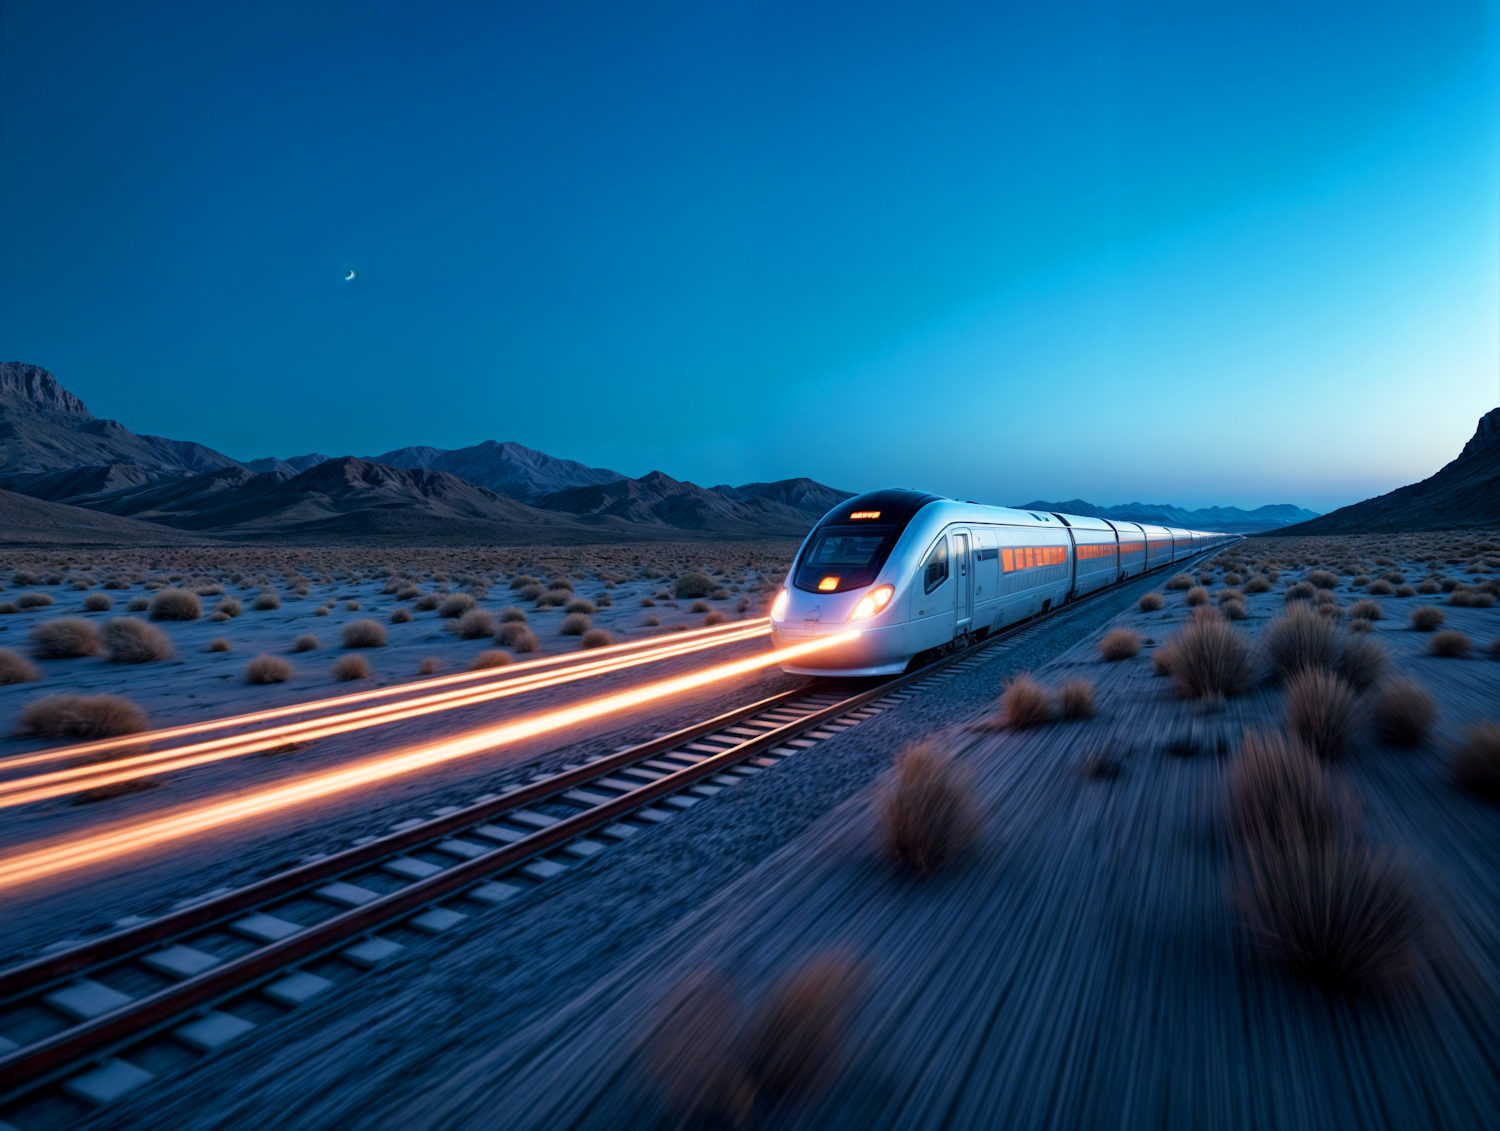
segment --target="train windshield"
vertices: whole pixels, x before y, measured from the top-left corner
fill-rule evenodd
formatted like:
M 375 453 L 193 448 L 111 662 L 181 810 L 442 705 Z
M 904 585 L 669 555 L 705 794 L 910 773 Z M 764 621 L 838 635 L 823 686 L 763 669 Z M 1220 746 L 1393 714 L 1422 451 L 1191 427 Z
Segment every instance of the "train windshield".
M 873 582 L 888 555 L 897 529 L 893 526 L 872 526 L 862 524 L 855 526 L 828 526 L 815 531 L 800 559 L 792 581 L 796 588 L 810 592 L 841 592 L 866 586 Z

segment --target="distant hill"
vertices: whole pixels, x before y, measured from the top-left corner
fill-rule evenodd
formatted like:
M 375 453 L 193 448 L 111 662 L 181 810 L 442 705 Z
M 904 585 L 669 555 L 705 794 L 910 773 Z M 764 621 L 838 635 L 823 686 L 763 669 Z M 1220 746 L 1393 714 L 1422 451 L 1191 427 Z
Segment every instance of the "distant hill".
M 1200 530 L 1239 533 L 1263 532 L 1318 517 L 1316 512 L 1288 504 L 1269 504 L 1248 511 L 1234 507 L 1217 507 L 1189 510 L 1165 504 L 1133 503 L 1110 507 L 1099 507 L 1082 500 L 1076 499 L 1057 503 L 1038 501 L 1016 505 L 1015 509 L 1054 512 L 1122 521 L 1174 526 Z
M 290 475 L 294 475 L 329 460 L 331 457 L 317 453 L 313 453 L 282 460 L 275 457 L 266 457 L 242 462 L 244 467 L 256 472 L 277 471 Z
M 1299 535 L 1390 532 L 1485 527 L 1500 528 L 1500 407 L 1481 417 L 1475 433 L 1458 456 L 1429 478 L 1377 497 L 1344 507 L 1310 521 L 1276 531 L 1280 534 Z
M 36 495 L 26 484 L 39 481 L 50 484 L 43 489 L 56 491 L 55 483 L 41 478 L 55 472 L 70 472 L 83 467 L 124 467 L 132 470 L 120 473 L 141 479 L 183 476 L 239 465 L 232 458 L 197 443 L 135 434 L 116 421 L 96 419 L 78 398 L 64 389 L 46 369 L 18 362 L 0 363 L 0 487 Z
M 168 546 L 205 544 L 213 539 L 129 518 L 123 518 L 0 490 L 0 542 L 9 547 L 32 545 L 110 545 Z
M 655 471 L 639 479 L 623 479 L 606 484 L 572 488 L 540 497 L 535 503 L 548 510 L 595 518 L 609 517 L 645 526 L 658 526 L 689 530 L 747 534 L 755 530 L 770 536 L 800 537 L 808 531 L 817 516 L 767 497 L 751 497 L 739 502 L 717 490 L 709 490 Z
M 715 486 L 712 490 L 740 502 L 749 502 L 760 499 L 781 504 L 818 519 L 844 500 L 853 497 L 852 493 L 831 488 L 804 477 L 767 483 L 751 483 L 737 488 L 724 485 Z
M 446 450 L 429 447 L 409 447 L 367 458 L 372 462 L 396 467 L 431 469 L 449 473 L 502 495 L 525 502 L 532 502 L 542 496 L 570 488 L 604 484 L 627 479 L 623 474 L 605 469 L 591 468 L 574 461 L 556 458 L 514 442 L 499 442 L 491 440 L 466 448 Z

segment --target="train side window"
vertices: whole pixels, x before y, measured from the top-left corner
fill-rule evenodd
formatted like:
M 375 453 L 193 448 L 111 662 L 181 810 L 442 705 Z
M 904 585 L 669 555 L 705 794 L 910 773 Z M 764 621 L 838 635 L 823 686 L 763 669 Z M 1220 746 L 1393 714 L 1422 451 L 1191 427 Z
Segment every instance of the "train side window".
M 924 592 L 928 595 L 945 582 L 949 575 L 949 554 L 946 536 L 942 536 L 927 558 L 924 568 Z

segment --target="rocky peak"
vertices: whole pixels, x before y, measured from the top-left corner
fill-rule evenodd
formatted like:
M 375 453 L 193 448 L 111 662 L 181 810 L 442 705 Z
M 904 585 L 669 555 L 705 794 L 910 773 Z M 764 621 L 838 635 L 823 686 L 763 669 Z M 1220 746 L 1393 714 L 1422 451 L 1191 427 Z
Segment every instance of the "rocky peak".
M 41 367 L 19 362 L 0 363 L 0 397 L 17 407 L 25 407 L 72 415 L 91 420 L 91 415 L 81 400 L 63 388 L 49 372 Z
M 1500 446 L 1500 407 L 1491 410 L 1481 417 L 1475 434 L 1463 449 L 1460 457 L 1476 455 L 1485 450 Z

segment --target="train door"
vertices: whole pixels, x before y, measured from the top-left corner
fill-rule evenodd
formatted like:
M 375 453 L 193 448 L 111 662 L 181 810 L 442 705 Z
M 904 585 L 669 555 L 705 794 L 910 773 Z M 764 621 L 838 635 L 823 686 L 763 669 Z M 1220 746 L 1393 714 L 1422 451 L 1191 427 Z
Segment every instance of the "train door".
M 969 530 L 954 530 L 953 535 L 953 556 L 956 577 L 955 608 L 955 637 L 971 630 L 973 620 L 974 584 L 974 567 L 973 536 Z

